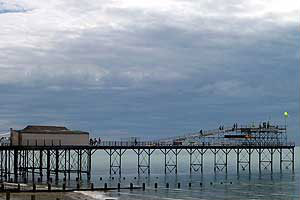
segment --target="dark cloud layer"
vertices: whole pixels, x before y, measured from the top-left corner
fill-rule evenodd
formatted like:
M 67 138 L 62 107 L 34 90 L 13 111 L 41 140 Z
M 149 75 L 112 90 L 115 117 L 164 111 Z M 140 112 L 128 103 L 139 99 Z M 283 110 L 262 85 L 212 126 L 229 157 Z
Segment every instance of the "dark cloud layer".
M 292 137 L 299 141 L 299 77 L 299 23 L 280 21 L 274 14 L 257 17 L 237 17 L 246 9 L 237 0 L 227 4 L 226 8 L 204 5 L 203 12 L 185 16 L 181 19 L 169 17 L 175 13 L 161 11 L 155 12 L 150 9 L 122 8 L 113 6 L 102 10 L 104 16 L 109 15 L 110 25 L 99 23 L 92 27 L 92 18 L 85 19 L 83 25 L 90 28 L 72 30 L 73 26 L 62 30 L 49 30 L 48 34 L 41 32 L 27 32 L 28 37 L 37 40 L 28 40 L 17 43 L 0 42 L 0 91 L 1 95 L 0 102 L 1 130 L 11 127 L 20 128 L 28 124 L 56 124 L 69 126 L 70 128 L 91 131 L 94 135 L 109 138 L 124 137 L 136 135 L 142 137 L 154 138 L 196 131 L 202 128 L 214 128 L 222 124 L 261 122 L 265 119 L 283 123 L 283 112 L 287 111 L 291 114 L 288 121 Z M 210 16 L 203 13 L 210 10 L 221 15 Z M 224 15 L 224 10 L 237 14 Z M 92 6 L 85 12 L 92 12 Z M 71 15 L 75 10 L 65 12 Z M 192 3 L 187 0 L 177 2 Z
M 0 14 L 18 13 L 24 13 L 30 11 L 17 4 L 10 4 L 5 2 L 1 2 L 0 0 Z

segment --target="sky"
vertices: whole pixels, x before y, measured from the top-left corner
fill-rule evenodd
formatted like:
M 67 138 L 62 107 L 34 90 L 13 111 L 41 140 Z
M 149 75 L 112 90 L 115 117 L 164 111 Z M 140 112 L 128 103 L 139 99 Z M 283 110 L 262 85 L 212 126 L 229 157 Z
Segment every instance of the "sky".
M 288 125 L 290 138 L 300 144 L 299 123 L 299 109 L 300 1 L 290 0 L 281 1 L 277 0 L 167 0 L 159 1 L 137 0 L 50 0 L 46 1 L 34 0 L 0 0 L 0 132 L 7 132 L 8 128 L 20 129 L 29 124 L 46 125 L 63 125 L 67 127 L 91 132 L 92 136 L 108 139 L 118 139 L 133 136 L 149 139 L 178 135 L 203 129 L 214 129 L 220 125 L 245 124 L 269 120 L 275 123 L 284 124 L 283 112 L 289 111 Z

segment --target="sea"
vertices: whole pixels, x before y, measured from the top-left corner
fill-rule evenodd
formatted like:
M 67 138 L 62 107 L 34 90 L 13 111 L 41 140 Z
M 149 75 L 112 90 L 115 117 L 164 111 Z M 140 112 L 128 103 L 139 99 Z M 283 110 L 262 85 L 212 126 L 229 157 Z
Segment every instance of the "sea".
M 295 147 L 295 169 L 293 173 L 290 163 L 284 163 L 282 172 L 280 172 L 279 152 L 274 152 L 273 172 L 271 172 L 270 166 L 263 167 L 260 174 L 258 164 L 258 156 L 257 152 L 252 152 L 251 163 L 251 173 L 246 167 L 245 171 L 241 169 L 237 174 L 236 159 L 236 155 L 233 150 L 228 156 L 228 165 L 227 172 L 221 171 L 214 172 L 214 160 L 213 154 L 209 151 L 205 153 L 203 173 L 197 172 L 190 173 L 189 169 L 189 155 L 184 151 L 180 152 L 178 159 L 178 173 L 164 173 L 164 158 L 162 153 L 157 149 L 151 157 L 151 174 L 143 174 L 137 175 L 137 155 L 131 150 L 126 151 L 122 157 L 122 175 L 109 175 L 109 156 L 103 151 L 96 152 L 93 156 L 92 173 L 92 181 L 96 187 L 104 187 L 105 182 L 110 187 L 117 187 L 118 182 L 123 187 L 129 187 L 130 183 L 136 186 L 141 186 L 144 182 L 146 186 L 145 190 L 139 189 L 130 190 L 124 189 L 106 192 L 82 192 L 89 199 L 118 199 L 122 200 L 139 199 L 151 200 L 162 199 L 186 199 L 190 200 L 197 199 L 207 200 L 212 199 L 228 199 L 232 200 L 237 199 L 264 199 L 268 200 L 283 199 L 300 199 L 300 164 L 299 160 L 300 151 L 300 147 Z

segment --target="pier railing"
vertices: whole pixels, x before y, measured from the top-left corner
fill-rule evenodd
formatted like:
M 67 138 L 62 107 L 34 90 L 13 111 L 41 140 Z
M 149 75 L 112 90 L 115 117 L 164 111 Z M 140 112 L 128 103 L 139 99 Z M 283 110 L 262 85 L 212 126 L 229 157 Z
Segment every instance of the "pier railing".
M 180 144 L 172 142 L 167 142 L 145 141 L 139 141 L 135 142 L 129 141 L 103 141 L 87 145 L 85 146 L 96 147 L 134 147 L 136 146 L 141 147 L 161 147 L 166 146 L 173 147 L 171 146 L 177 147 L 181 147 L 179 146 L 185 147 L 189 146 L 194 147 L 198 147 L 196 146 L 202 147 L 219 146 L 223 146 L 223 147 L 227 146 L 234 147 L 232 146 L 241 147 L 245 147 L 249 146 L 254 147 L 266 147 L 271 146 L 269 147 L 291 146 L 289 147 L 296 146 L 294 142 L 271 141 L 265 142 L 250 142 L 252 141 L 246 142 L 238 142 L 240 141 L 232 142 L 223 142 L 223 140 L 219 140 L 219 142 L 202 142 L 194 143 L 196 142 L 187 143 L 189 142 L 184 143 L 180 143 Z M 76 145 L 61 145 L 59 142 L 58 144 L 54 143 L 51 145 L 41 145 L 37 143 L 33 144 L 29 143 L 26 145 L 21 145 L 25 147 L 27 146 L 30 147 L 43 147 L 56 146 L 54 147 L 63 146 L 78 146 Z M 0 143 L 0 146 L 11 146 L 11 144 L 7 143 Z
M 250 143 L 213 143 L 205 142 L 201 143 L 183 144 L 164 143 L 148 141 L 131 142 L 121 141 L 103 141 L 98 144 L 92 145 L 93 146 L 104 146 L 129 147 L 140 146 L 145 147 L 143 146 L 150 147 L 170 146 L 178 146 L 176 147 L 185 146 L 235 146 L 239 147 L 239 146 L 243 147 L 248 146 L 258 147 L 277 146 L 295 146 L 295 142 L 264 142 L 258 143 L 260 142 Z

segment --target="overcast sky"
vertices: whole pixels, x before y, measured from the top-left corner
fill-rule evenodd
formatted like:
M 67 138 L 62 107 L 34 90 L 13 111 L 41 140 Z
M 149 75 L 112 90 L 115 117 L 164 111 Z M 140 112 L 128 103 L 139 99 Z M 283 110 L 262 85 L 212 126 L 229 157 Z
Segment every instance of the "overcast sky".
M 300 1 L 292 0 L 198 0 L 164 0 L 160 1 L 138 0 L 25 0 L 0 0 L 0 131 L 4 132 L 10 128 L 22 128 L 29 124 L 64 125 L 72 129 L 79 129 L 89 131 L 95 136 L 113 139 L 134 136 L 155 138 L 218 127 L 221 124 L 227 125 L 256 122 L 268 120 L 284 123 L 283 112 L 289 111 L 288 125 L 291 137 L 296 137 L 300 142 L 299 125 L 299 109 Z

